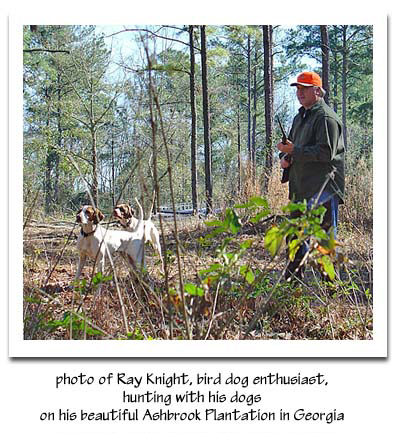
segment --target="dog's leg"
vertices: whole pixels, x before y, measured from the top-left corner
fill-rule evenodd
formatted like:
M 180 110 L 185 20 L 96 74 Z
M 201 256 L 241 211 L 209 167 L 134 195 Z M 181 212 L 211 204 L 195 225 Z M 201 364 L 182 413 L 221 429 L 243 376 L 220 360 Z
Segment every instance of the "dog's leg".
M 163 260 L 161 248 L 159 239 L 157 238 L 156 238 L 154 246 L 157 251 L 159 256 L 162 263 L 163 265 Z
M 74 280 L 78 280 L 78 279 L 80 276 L 83 268 L 86 262 L 87 256 L 87 255 L 82 253 L 79 258 L 77 270 Z
M 132 249 L 129 253 L 129 254 L 131 258 L 134 262 L 137 267 L 137 269 L 146 269 L 144 243 L 143 238 L 139 239 L 135 239 L 132 244 Z
M 151 230 L 150 233 L 151 242 L 153 247 L 157 252 L 160 258 L 162 264 L 163 266 L 163 259 L 161 250 L 160 239 L 159 233 L 155 230 Z
M 159 242 L 157 245 L 157 249 L 161 262 L 162 266 L 164 266 L 163 258 L 161 249 L 160 244 Z
M 106 247 L 105 249 L 103 245 L 102 246 L 99 251 L 96 258 L 96 267 L 98 274 L 99 272 L 103 275 L 101 276 L 104 276 L 105 268 L 105 257 L 107 252 L 106 251 Z

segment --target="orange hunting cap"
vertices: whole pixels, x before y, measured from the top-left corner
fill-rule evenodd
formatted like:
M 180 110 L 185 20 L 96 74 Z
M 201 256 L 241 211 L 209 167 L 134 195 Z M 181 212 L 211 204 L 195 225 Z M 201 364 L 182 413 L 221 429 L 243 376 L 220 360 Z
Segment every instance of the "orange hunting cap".
M 292 86 L 298 85 L 307 86 L 313 86 L 322 87 L 322 82 L 321 78 L 317 73 L 310 71 L 305 71 L 298 75 L 297 80 L 296 82 L 289 84 Z

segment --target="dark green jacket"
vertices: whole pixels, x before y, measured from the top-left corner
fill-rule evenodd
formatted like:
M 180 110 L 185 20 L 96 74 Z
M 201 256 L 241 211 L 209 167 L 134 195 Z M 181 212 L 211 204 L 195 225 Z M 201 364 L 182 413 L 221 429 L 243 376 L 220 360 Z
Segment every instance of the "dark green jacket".
M 336 193 L 339 198 L 339 203 L 343 203 L 344 191 L 344 146 L 342 132 L 342 124 L 336 113 L 321 99 L 307 111 L 302 106 L 294 119 L 289 138 L 294 144 L 294 150 L 292 154 L 293 160 L 289 173 L 289 199 L 296 202 L 310 199 L 319 192 L 328 175 L 335 168 L 334 179 L 331 179 L 324 190 Z

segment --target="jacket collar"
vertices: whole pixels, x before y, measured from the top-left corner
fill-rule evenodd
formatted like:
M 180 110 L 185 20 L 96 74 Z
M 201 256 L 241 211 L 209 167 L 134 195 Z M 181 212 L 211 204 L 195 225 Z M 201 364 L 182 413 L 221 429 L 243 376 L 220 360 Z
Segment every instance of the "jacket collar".
M 301 106 L 298 111 L 302 118 L 304 118 L 308 116 L 314 111 L 315 111 L 325 104 L 324 99 L 322 98 L 320 98 L 311 108 L 307 109 L 304 108 L 306 107 Z

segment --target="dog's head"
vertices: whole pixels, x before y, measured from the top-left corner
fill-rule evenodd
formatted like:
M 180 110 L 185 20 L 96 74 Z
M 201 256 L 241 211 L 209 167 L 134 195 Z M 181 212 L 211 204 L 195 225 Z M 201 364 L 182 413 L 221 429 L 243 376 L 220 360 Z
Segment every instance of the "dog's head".
M 89 223 L 98 224 L 104 217 L 103 213 L 98 209 L 90 205 L 86 205 L 81 207 L 81 209 L 77 212 L 76 217 L 76 222 L 80 223 L 81 224 L 87 224 Z
M 133 212 L 131 206 L 128 204 L 122 203 L 124 204 L 119 204 L 115 207 L 113 211 L 113 214 L 117 219 L 122 220 L 127 220 L 133 217 Z

